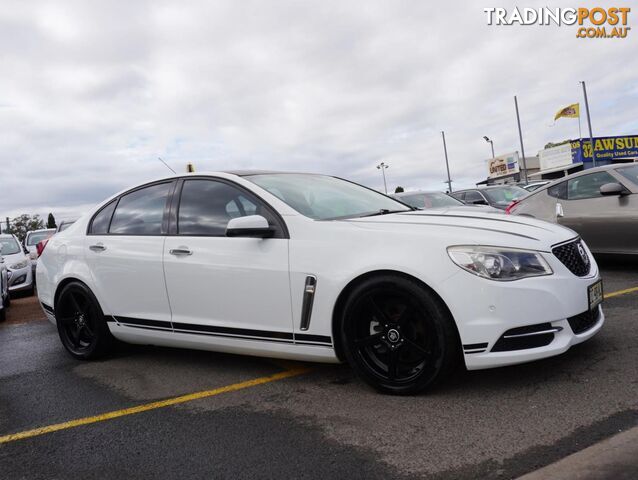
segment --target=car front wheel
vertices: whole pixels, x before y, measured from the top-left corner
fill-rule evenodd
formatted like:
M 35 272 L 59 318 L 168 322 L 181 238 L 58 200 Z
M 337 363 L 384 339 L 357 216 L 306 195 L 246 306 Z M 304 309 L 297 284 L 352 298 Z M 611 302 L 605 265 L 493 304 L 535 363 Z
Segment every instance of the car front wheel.
M 87 286 L 79 282 L 72 282 L 65 286 L 58 297 L 55 307 L 55 315 L 59 336 L 64 346 L 73 357 L 84 360 L 99 358 L 109 352 L 112 348 L 114 339 L 108 328 L 102 311 L 95 297 Z
M 342 344 L 348 361 L 361 378 L 374 388 L 385 393 L 398 394 L 413 394 L 429 388 L 449 374 L 456 365 L 459 354 L 459 341 L 455 326 L 448 310 L 436 295 L 418 282 L 401 276 L 385 275 L 368 279 L 357 286 L 351 293 L 343 309 L 341 323 Z

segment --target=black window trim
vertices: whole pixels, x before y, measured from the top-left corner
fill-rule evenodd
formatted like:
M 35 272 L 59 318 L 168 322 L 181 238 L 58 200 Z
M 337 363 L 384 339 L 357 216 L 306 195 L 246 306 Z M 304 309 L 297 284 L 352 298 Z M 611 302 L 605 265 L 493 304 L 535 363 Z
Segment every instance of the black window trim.
M 137 186 L 129 190 L 118 195 L 99 209 L 91 218 L 88 224 L 86 236 L 109 236 L 152 237 L 165 236 L 168 231 L 169 219 L 168 220 L 169 210 L 169 206 L 172 202 L 172 198 L 174 194 L 178 179 L 172 178 L 151 182 Z M 161 184 L 171 184 L 167 196 L 167 200 L 164 209 L 160 234 L 142 234 L 120 233 L 111 233 L 110 230 L 113 218 L 122 197 L 139 190 Z M 101 213 L 106 208 L 110 206 L 114 201 L 116 204 L 109 222 L 107 233 L 92 233 L 91 231 L 95 217 Z
M 184 183 L 189 180 L 207 180 L 216 181 L 236 188 L 246 194 L 248 198 L 253 197 L 264 205 L 264 206 L 273 216 L 278 223 L 281 231 L 281 235 L 272 237 L 269 239 L 290 239 L 289 231 L 285 222 L 279 212 L 260 196 L 258 194 L 234 181 L 220 177 L 208 175 L 190 175 L 186 177 L 181 177 L 177 179 L 177 183 L 172 195 L 169 211 L 167 216 L 168 220 L 168 227 L 166 236 L 183 237 L 199 237 L 228 238 L 224 235 L 198 234 L 178 234 L 178 216 L 182 192 Z

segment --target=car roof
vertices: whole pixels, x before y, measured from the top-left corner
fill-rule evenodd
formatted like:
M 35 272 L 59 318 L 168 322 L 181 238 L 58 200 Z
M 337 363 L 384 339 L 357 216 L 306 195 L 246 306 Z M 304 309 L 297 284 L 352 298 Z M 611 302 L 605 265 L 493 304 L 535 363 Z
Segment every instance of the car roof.
M 26 233 L 28 235 L 32 233 L 36 233 L 50 231 L 55 231 L 55 228 L 44 228 L 46 229 L 41 229 L 31 230 Z
M 389 195 L 398 197 L 410 195 L 425 194 L 445 194 L 445 192 L 432 190 L 415 190 L 417 191 L 412 191 L 396 193 L 389 194 Z
M 457 190 L 451 193 L 457 193 L 469 191 L 473 191 L 478 190 L 478 191 L 489 190 L 500 188 L 509 187 L 515 187 L 522 188 L 517 185 L 513 184 L 508 184 L 504 185 L 494 185 L 482 187 L 468 188 L 467 189 Z

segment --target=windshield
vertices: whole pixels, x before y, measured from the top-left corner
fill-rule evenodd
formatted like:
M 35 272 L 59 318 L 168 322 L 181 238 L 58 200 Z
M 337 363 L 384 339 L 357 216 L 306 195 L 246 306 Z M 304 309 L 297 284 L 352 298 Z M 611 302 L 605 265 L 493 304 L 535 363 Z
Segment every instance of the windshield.
M 492 203 L 503 205 L 509 205 L 512 201 L 517 199 L 529 193 L 525 189 L 515 186 L 510 186 L 506 187 L 497 188 L 480 190 L 489 198 L 491 204 Z
M 444 193 L 438 192 L 430 192 L 428 193 L 422 193 L 411 195 L 403 195 L 397 198 L 407 204 L 420 209 L 449 207 L 464 206 L 463 202 L 460 201 Z
M 12 237 L 6 237 L 4 238 L 0 238 L 0 244 L 2 248 L 0 252 L 0 255 L 10 255 L 19 253 L 21 250 L 19 246 L 17 241 Z
M 41 241 L 47 239 L 56 231 L 54 230 L 48 230 L 50 231 L 34 232 L 27 234 L 26 245 L 31 246 L 37 245 Z
M 330 176 L 307 174 L 260 174 L 244 177 L 273 194 L 299 213 L 316 220 L 327 220 L 358 217 L 369 215 L 397 212 L 410 211 L 408 207 L 375 191 L 347 181 Z

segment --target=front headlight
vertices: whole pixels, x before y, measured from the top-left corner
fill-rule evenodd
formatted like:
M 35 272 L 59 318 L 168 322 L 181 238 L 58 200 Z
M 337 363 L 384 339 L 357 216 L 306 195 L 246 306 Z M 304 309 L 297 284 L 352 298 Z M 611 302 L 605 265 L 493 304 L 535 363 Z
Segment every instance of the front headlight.
M 24 260 L 17 263 L 10 265 L 9 268 L 13 270 L 18 270 L 24 268 L 28 265 L 28 261 L 26 260 Z
M 456 265 L 469 272 L 484 278 L 500 281 L 509 281 L 538 276 L 550 275 L 554 272 L 539 251 L 486 246 L 450 246 L 447 250 L 450 257 Z

